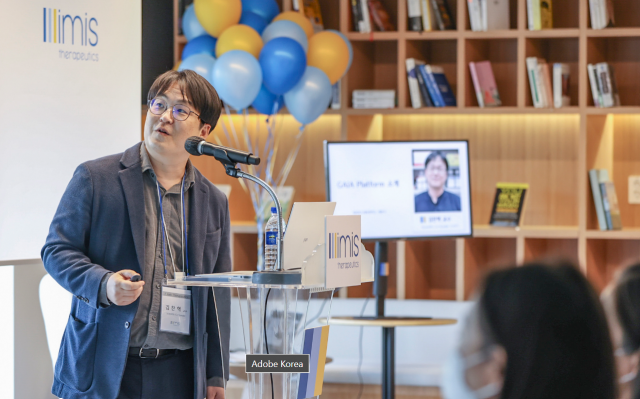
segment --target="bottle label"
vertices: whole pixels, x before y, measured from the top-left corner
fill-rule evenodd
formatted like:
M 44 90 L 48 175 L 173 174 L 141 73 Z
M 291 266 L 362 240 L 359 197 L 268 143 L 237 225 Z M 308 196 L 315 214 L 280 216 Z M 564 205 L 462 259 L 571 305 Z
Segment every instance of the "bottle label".
M 277 231 L 270 231 L 265 233 L 265 239 L 266 245 L 277 245 L 278 233 Z

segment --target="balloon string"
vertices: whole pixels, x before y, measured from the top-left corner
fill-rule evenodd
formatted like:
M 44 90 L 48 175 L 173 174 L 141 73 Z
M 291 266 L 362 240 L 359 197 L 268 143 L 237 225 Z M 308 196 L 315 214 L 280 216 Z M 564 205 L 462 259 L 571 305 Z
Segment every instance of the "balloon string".
M 303 142 L 303 136 L 306 129 L 306 125 L 302 125 L 299 129 L 299 132 L 296 137 L 296 147 L 294 152 L 290 153 L 285 165 L 281 171 L 280 175 L 282 176 L 282 180 L 279 176 L 276 180 L 276 186 L 281 187 L 286 181 L 296 159 Z

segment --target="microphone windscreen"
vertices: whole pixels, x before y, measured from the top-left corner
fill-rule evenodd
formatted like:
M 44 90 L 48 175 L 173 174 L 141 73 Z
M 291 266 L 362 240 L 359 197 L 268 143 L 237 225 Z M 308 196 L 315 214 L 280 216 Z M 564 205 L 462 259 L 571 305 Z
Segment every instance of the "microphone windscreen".
M 189 154 L 197 156 L 200 156 L 201 154 L 198 150 L 198 146 L 200 142 L 204 141 L 204 138 L 196 136 L 192 136 L 187 139 L 185 143 L 185 149 Z

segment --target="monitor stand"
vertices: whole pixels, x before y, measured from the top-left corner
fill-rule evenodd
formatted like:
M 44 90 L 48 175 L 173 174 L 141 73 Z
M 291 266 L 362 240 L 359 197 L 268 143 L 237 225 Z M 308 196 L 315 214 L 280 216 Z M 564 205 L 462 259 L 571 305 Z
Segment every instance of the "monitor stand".
M 388 241 L 377 241 L 375 244 L 374 293 L 376 300 L 376 316 L 380 318 L 385 318 L 385 300 L 388 290 L 388 277 L 389 273 L 388 252 Z M 393 399 L 395 396 L 395 328 L 382 327 L 382 398 L 387 399 Z
M 381 317 L 385 315 L 385 300 L 388 290 L 388 277 L 389 273 L 388 252 L 388 241 L 376 241 L 375 245 L 374 282 L 373 292 L 376 300 L 376 316 Z

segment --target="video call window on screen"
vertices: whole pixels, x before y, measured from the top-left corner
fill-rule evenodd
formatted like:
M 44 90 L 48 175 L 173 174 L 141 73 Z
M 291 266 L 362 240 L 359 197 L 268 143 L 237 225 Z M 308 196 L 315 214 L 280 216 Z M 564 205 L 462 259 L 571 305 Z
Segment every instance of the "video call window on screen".
M 413 150 L 413 167 L 415 200 L 415 212 L 434 212 L 461 211 L 460 190 L 460 182 L 459 157 L 458 150 L 453 150 L 436 150 L 432 151 L 418 150 Z
M 335 215 L 362 215 L 362 239 L 379 240 L 410 238 L 457 237 L 468 236 L 472 234 L 468 141 L 427 141 L 383 142 L 325 142 L 325 168 L 328 200 L 337 203 Z

